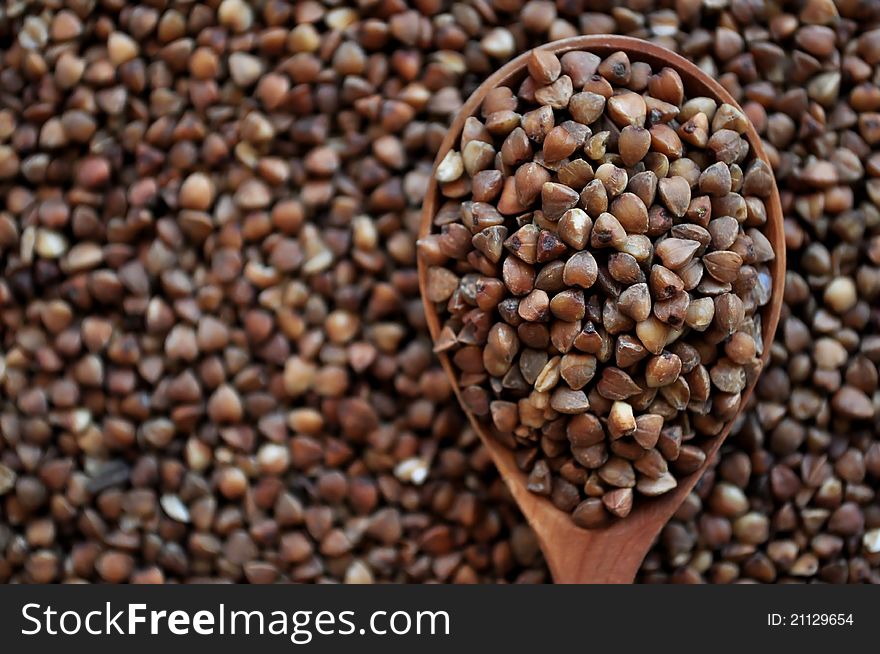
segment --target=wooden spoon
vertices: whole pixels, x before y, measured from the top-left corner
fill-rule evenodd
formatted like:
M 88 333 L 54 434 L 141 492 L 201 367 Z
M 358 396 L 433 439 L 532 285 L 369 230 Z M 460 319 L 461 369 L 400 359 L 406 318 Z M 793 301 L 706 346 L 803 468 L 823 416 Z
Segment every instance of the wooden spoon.
M 615 521 L 605 528 L 586 530 L 575 525 L 569 514 L 557 509 L 550 501 L 527 490 L 525 475 L 516 465 L 511 451 L 491 436 L 474 416 L 466 411 L 474 428 L 487 448 L 511 493 L 534 530 L 554 579 L 557 583 L 629 583 L 633 581 L 643 559 L 658 534 L 692 489 L 713 458 L 734 422 L 730 421 L 719 435 L 701 442 L 707 456 L 704 464 L 698 471 L 679 479 L 676 489 L 656 498 L 640 498 L 629 517 Z M 691 62 L 664 48 L 635 38 L 605 35 L 567 38 L 538 48 L 560 55 L 571 50 L 589 51 L 603 58 L 617 51 L 625 51 L 632 60 L 648 62 L 655 71 L 665 66 L 675 69 L 682 78 L 687 97 L 706 96 L 735 106 L 739 106 L 722 86 Z M 761 311 L 764 343 L 763 361 L 766 365 L 779 319 L 783 295 L 786 252 L 783 229 L 783 217 L 778 191 L 775 186 L 767 203 L 768 221 L 764 232 L 775 250 L 775 260 L 771 262 L 773 287 L 771 301 Z M 505 65 L 487 79 L 470 97 L 457 116 L 441 145 L 435 162 L 441 161 L 447 152 L 458 144 L 465 119 L 476 114 L 487 93 L 498 86 L 510 86 L 515 90 L 525 76 L 529 53 L 525 53 Z M 438 203 L 438 187 L 432 176 L 425 198 L 419 237 L 430 234 Z M 440 320 L 426 293 L 427 268 L 419 260 L 419 280 L 428 326 L 435 342 L 441 330 Z M 769 164 L 759 136 L 750 123 L 745 134 L 753 153 Z M 448 356 L 440 352 L 439 358 L 461 403 L 461 390 Z M 754 387 L 754 381 L 742 394 L 741 407 L 745 407 Z

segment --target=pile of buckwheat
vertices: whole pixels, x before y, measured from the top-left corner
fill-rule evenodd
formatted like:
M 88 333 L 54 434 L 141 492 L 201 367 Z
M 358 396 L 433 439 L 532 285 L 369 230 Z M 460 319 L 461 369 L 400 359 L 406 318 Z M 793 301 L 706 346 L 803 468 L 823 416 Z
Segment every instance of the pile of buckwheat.
M 260 1 L 72 0 L 10 1 L 0 6 L 0 581 L 137 581 L 548 582 L 537 544 L 459 410 L 433 353 L 418 292 L 415 243 L 421 205 L 438 145 L 467 94 L 504 62 L 538 44 L 582 33 L 623 33 L 659 42 L 690 58 L 729 89 L 763 137 L 782 194 L 789 262 L 782 322 L 752 408 L 742 417 L 716 464 L 670 523 L 642 567 L 643 581 L 880 581 L 880 400 L 877 367 L 880 357 L 880 7 L 872 0 L 629 0 L 494 0 Z
M 417 242 L 427 272 L 424 292 L 444 322 L 434 350 L 449 355 L 466 408 L 515 452 L 516 464 L 528 474 L 528 488 L 569 513 L 577 525 L 593 529 L 630 514 L 635 496 L 656 497 L 677 488 L 677 476 L 696 473 L 707 460 L 698 440 L 720 434 L 740 409 L 744 389 L 761 374 L 763 348 L 761 310 L 771 299 L 773 248 L 764 233 L 773 181 L 768 163 L 754 156 L 745 135 L 749 121 L 738 107 L 704 96 L 685 97 L 683 80 L 673 67 L 656 68 L 619 50 L 603 59 L 590 51 L 572 50 L 560 56 L 545 50 L 532 50 L 523 79 L 492 89 L 481 102 L 480 115 L 466 118 L 456 149 L 443 153 L 435 173 L 443 201 L 433 220 L 434 232 Z

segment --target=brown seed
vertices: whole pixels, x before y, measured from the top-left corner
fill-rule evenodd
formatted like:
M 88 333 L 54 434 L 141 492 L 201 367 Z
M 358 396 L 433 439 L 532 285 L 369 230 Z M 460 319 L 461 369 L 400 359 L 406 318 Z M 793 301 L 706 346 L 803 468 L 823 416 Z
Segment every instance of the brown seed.
M 602 248 L 609 247 L 622 248 L 626 242 L 626 232 L 623 227 L 615 216 L 609 213 L 603 213 L 598 216 L 592 228 L 590 243 L 595 248 Z
M 557 294 L 551 299 L 549 307 L 553 315 L 561 320 L 571 322 L 582 319 L 585 314 L 585 305 L 583 292 L 579 290 L 574 290 L 570 289 Z
M 692 159 L 688 157 L 681 158 L 672 160 L 669 164 L 669 176 L 680 176 L 685 178 L 692 187 L 696 186 L 699 180 L 701 169 L 699 165 Z
M 646 170 L 653 173 L 660 179 L 667 177 L 669 173 L 670 166 L 668 157 L 657 152 L 652 152 L 650 150 L 643 160 Z
M 677 380 L 681 371 L 681 361 L 678 356 L 667 351 L 663 351 L 660 355 L 652 357 L 648 360 L 645 370 L 645 379 L 646 383 L 649 388 L 658 388 L 670 385 Z
M 598 73 L 614 84 L 624 86 L 629 84 L 632 70 L 630 60 L 625 52 L 619 51 L 614 53 L 601 62 L 597 69 Z
M 561 126 L 555 126 L 547 135 L 544 141 L 543 150 L 544 160 L 547 162 L 555 162 L 564 159 L 573 153 L 578 148 L 578 143 L 575 137 L 565 128 Z
M 658 189 L 660 197 L 664 204 L 674 216 L 680 217 L 684 216 L 691 201 L 691 193 L 690 184 L 682 177 L 677 176 L 673 177 L 660 179 L 658 183 Z
M 677 132 L 681 140 L 691 145 L 701 148 L 706 147 L 709 139 L 709 121 L 707 116 L 703 113 L 698 113 L 691 118 L 680 125 Z
M 558 259 L 550 262 L 542 268 L 535 282 L 537 288 L 540 288 L 548 292 L 558 292 L 566 287 L 563 281 L 564 263 Z
M 639 459 L 635 460 L 633 465 L 636 471 L 640 473 L 640 478 L 657 479 L 668 472 L 668 464 L 659 450 L 652 447 L 647 450 Z
M 680 329 L 684 325 L 691 300 L 689 294 L 685 292 L 681 292 L 669 299 L 661 301 L 655 302 L 653 308 L 654 315 L 660 320 L 675 329 Z
M 710 221 L 712 216 L 712 206 L 711 199 L 707 196 L 699 196 L 692 199 L 685 214 L 685 218 L 692 223 L 701 226 L 706 227 Z
M 650 149 L 651 141 L 650 133 L 643 127 L 630 124 L 623 128 L 618 138 L 618 151 L 626 166 L 631 167 L 640 162 Z
M 97 189 L 102 187 L 109 181 L 111 173 L 110 166 L 108 162 L 104 157 L 92 156 L 81 160 L 78 167 L 77 178 L 78 183 L 89 189 Z
M 738 253 L 727 250 L 721 250 L 704 255 L 702 261 L 707 272 L 720 282 L 732 282 L 736 280 L 739 274 L 743 262 L 742 258 Z
M 575 250 L 583 250 L 589 239 L 592 227 L 592 221 L 586 212 L 581 209 L 574 208 L 566 211 L 557 224 L 557 232 L 562 241 Z
M 182 208 L 202 211 L 206 211 L 210 209 L 214 202 L 215 190 L 214 184 L 208 176 L 203 173 L 194 173 L 186 178 L 180 189 L 178 201 Z
M 610 131 L 601 131 L 588 138 L 584 147 L 584 151 L 587 157 L 595 161 L 603 160 L 606 157 L 608 144 L 611 137 Z
M 748 167 L 745 173 L 743 180 L 742 194 L 748 196 L 757 196 L 763 198 L 770 197 L 774 183 L 772 172 L 764 161 L 760 159 L 755 159 Z
M 666 238 L 660 244 L 656 246 L 655 251 L 657 255 L 661 260 L 666 268 L 675 271 L 679 270 L 689 263 L 700 246 L 699 242 L 693 240 L 677 238 Z
M 741 324 L 744 318 L 744 306 L 742 301 L 739 297 L 732 293 L 724 293 L 714 298 L 714 323 L 724 334 L 731 334 L 737 330 Z
M 719 360 L 710 370 L 710 376 L 713 384 L 721 391 L 727 393 L 738 393 L 745 389 L 746 381 L 746 377 L 744 368 L 725 357 Z
M 700 192 L 718 197 L 724 196 L 730 192 L 732 184 L 731 178 L 730 167 L 722 162 L 718 162 L 706 168 L 700 175 L 699 182 Z
M 636 194 L 625 192 L 614 199 L 611 204 L 610 211 L 618 220 L 622 227 L 630 234 L 643 234 L 648 231 L 648 211 L 641 199 Z
M 507 433 L 511 432 L 515 429 L 519 422 L 519 418 L 516 404 L 511 402 L 497 401 L 493 401 L 490 405 L 490 409 L 493 423 L 499 431 Z
M 532 146 L 524 130 L 520 127 L 515 127 L 507 136 L 503 141 L 500 152 L 503 163 L 509 166 L 514 166 L 524 162 L 530 159 L 532 155 Z
M 208 403 L 208 413 L 213 421 L 221 423 L 236 423 L 240 422 L 243 416 L 243 409 L 239 395 L 231 386 L 224 384 L 219 387 L 211 396 Z
M 427 296 L 430 301 L 435 302 L 444 302 L 449 299 L 458 286 L 459 278 L 450 270 L 437 266 L 433 266 L 428 269 L 427 284 Z
M 730 337 L 725 346 L 725 352 L 731 360 L 740 365 L 745 365 L 751 362 L 756 355 L 756 345 L 753 337 L 744 332 L 737 332 Z
M 773 260 L 775 256 L 772 245 L 767 237 L 755 228 L 750 228 L 747 232 L 747 236 L 752 240 L 752 248 L 754 252 L 754 263 L 764 263 Z
M 580 51 L 571 51 L 564 54 L 561 58 L 561 63 L 563 72 L 572 78 L 573 84 L 576 88 L 581 88 L 592 75 L 595 74 L 601 59 L 596 55 L 592 53 Z
M 588 162 L 583 159 L 575 159 L 562 165 L 558 171 L 558 176 L 559 182 L 576 189 L 582 189 L 594 178 L 594 172 L 592 167 Z
M 562 69 L 561 63 L 554 53 L 544 50 L 540 50 L 536 49 L 531 52 L 527 64 L 528 71 L 531 76 L 539 86 L 549 85 L 553 82 L 560 76 Z
M 704 451 L 698 447 L 691 445 L 683 445 L 679 456 L 674 463 L 674 467 L 677 473 L 681 475 L 687 475 L 697 471 L 702 467 L 706 460 L 706 455 Z
M 538 143 L 542 143 L 553 128 L 555 124 L 555 119 L 552 107 L 544 105 L 534 110 L 522 114 L 521 125 L 529 139 Z
M 497 170 L 485 170 L 477 173 L 472 180 L 472 193 L 474 201 L 486 202 L 490 202 L 496 199 L 501 192 L 504 185 L 504 179 L 502 173 Z
M 533 203 L 542 191 L 544 184 L 550 182 L 551 176 L 549 172 L 541 166 L 532 162 L 528 162 L 519 167 L 515 174 L 515 185 L 517 198 L 522 206 L 527 207 Z
M 616 124 L 622 127 L 628 125 L 643 127 L 647 113 L 647 109 L 644 98 L 636 93 L 625 92 L 618 95 L 615 95 L 608 99 L 606 107 L 608 117 Z M 652 131 L 649 135 L 649 139 L 655 139 L 652 127 Z
M 617 303 L 611 298 L 607 298 L 602 306 L 602 323 L 609 334 L 616 335 L 631 330 L 633 326 L 634 321 L 623 313 Z M 600 281 L 603 277 L 604 276 L 600 276 Z
M 707 148 L 712 151 L 717 161 L 727 164 L 733 163 L 739 159 L 743 141 L 737 132 L 729 129 L 720 129 L 712 134 L 707 142 Z
M 534 264 L 537 260 L 537 246 L 539 234 L 541 230 L 533 224 L 527 224 L 512 234 L 509 238 L 504 241 L 504 247 L 513 254 L 523 261 L 529 264 Z
M 655 414 L 644 414 L 636 417 L 636 429 L 633 435 L 634 438 L 644 449 L 649 450 L 657 444 L 662 427 L 664 422 L 662 416 Z
M 679 106 L 682 104 L 684 97 L 683 83 L 677 71 L 668 67 L 664 67 L 658 72 L 650 77 L 648 83 L 648 91 L 650 95 L 665 102 Z
M 588 183 L 581 193 L 579 199 L 580 205 L 593 220 L 608 209 L 608 195 L 604 185 L 600 180 L 595 179 Z
M 658 179 L 655 173 L 648 171 L 643 171 L 632 176 L 628 182 L 627 190 L 637 195 L 647 207 L 651 207 L 655 201 L 658 183 Z
M 631 488 L 619 488 L 602 495 L 602 502 L 610 513 L 620 518 L 625 518 L 630 514 L 633 504 L 633 493 Z
M 235 84 L 243 88 L 249 87 L 259 79 L 263 72 L 263 63 L 258 57 L 242 52 L 235 52 L 230 55 L 228 59 L 230 75 Z
M 135 562 L 131 555 L 121 552 L 113 550 L 104 553 L 99 556 L 95 563 L 95 569 L 103 580 L 110 583 L 123 583 L 129 579 L 134 568 Z
M 636 484 L 636 478 L 635 473 L 630 462 L 620 457 L 613 457 L 598 470 L 599 477 L 609 485 L 620 488 L 633 488 Z
M 241 208 L 247 210 L 253 210 L 262 209 L 268 206 L 271 201 L 271 192 L 267 185 L 257 179 L 251 179 L 244 182 L 237 190 L 234 197 L 237 205 Z
M 136 41 L 127 34 L 118 31 L 110 33 L 107 44 L 109 58 L 114 67 L 118 67 L 133 59 L 139 55 L 139 47 Z
M 831 280 L 825 288 L 823 296 L 824 303 L 835 312 L 840 314 L 853 308 L 858 300 L 858 294 L 855 285 L 850 277 L 840 276 Z
M 564 355 L 561 360 L 559 369 L 560 375 L 565 382 L 574 390 L 580 390 L 590 382 L 595 374 L 597 363 L 595 356 L 587 354 L 580 354 L 570 353 Z
M 601 379 L 597 386 L 598 393 L 603 397 L 610 400 L 625 400 L 642 392 L 643 389 L 633 381 L 631 377 L 625 372 L 617 368 L 611 367 L 606 367 L 602 372 Z
M 539 495 L 548 496 L 551 494 L 552 486 L 552 478 L 550 470 L 545 460 L 538 460 L 529 475 L 527 484 L 530 491 Z
M 558 383 L 560 378 L 560 357 L 556 356 L 547 361 L 547 362 L 538 374 L 535 380 L 534 385 L 535 390 L 541 393 L 545 393 L 554 389 Z
M 651 267 L 649 282 L 651 290 L 656 300 L 661 301 L 670 299 L 680 293 L 684 288 L 684 284 L 680 277 L 666 267 L 657 264 Z
M 491 30 L 486 34 L 480 42 L 480 47 L 486 54 L 499 59 L 507 59 L 514 53 L 516 45 L 514 38 L 510 31 L 504 28 L 499 27 Z
M 601 444 L 605 437 L 604 431 L 601 423 L 595 415 L 587 413 L 575 416 L 568 421 L 566 429 L 566 434 L 573 447 L 577 447 L 584 448 L 596 445 Z
M 515 331 L 511 326 L 504 323 L 497 323 L 490 328 L 486 341 L 486 346 L 483 352 L 483 365 L 488 372 L 495 376 L 503 376 L 510 367 L 520 347 Z
M 615 345 L 615 362 L 618 367 L 622 368 L 626 368 L 639 362 L 647 356 L 647 351 L 636 338 L 627 334 L 622 334 L 618 336 Z
M 545 320 L 548 316 L 550 302 L 547 293 L 539 289 L 534 289 L 520 303 L 518 309 L 518 313 L 524 320 L 535 322 Z
M 81 58 L 76 56 L 70 52 L 64 52 L 59 56 L 55 66 L 55 80 L 59 87 L 65 89 L 70 89 L 76 86 L 80 81 L 86 69 L 86 62 Z
M 593 529 L 602 527 L 610 520 L 610 516 L 605 507 L 601 499 L 597 497 L 590 497 L 578 504 L 572 513 L 572 520 L 579 526 L 585 529 Z
M 652 150 L 671 159 L 676 159 L 682 156 L 683 152 L 683 148 L 681 140 L 677 133 L 668 125 L 661 123 L 650 126 L 651 144 Z
M 717 132 L 721 130 L 731 130 L 741 135 L 745 130 L 748 124 L 748 120 L 742 112 L 742 111 L 730 104 L 723 103 L 716 111 L 712 119 L 711 127 L 713 132 Z
M 634 284 L 623 291 L 618 298 L 619 310 L 637 322 L 645 321 L 651 314 L 651 296 L 646 283 Z
M 876 413 L 874 405 L 868 396 L 860 390 L 852 386 L 844 385 L 837 391 L 832 398 L 832 406 L 835 411 L 846 418 L 854 420 L 864 420 L 871 419 Z
M 472 241 L 473 247 L 494 263 L 498 263 L 503 253 L 503 244 L 506 239 L 507 232 L 507 228 L 502 226 L 489 226 L 473 236 Z
M 516 196 L 516 180 L 512 177 L 507 177 L 504 181 L 504 186 L 501 191 L 501 195 L 496 206 L 499 212 L 507 216 L 515 214 L 521 213 L 527 209 L 519 200 Z
M 546 105 L 558 110 L 565 109 L 568 105 L 573 93 L 573 87 L 571 78 L 566 75 L 562 75 L 550 84 L 540 87 L 535 90 L 535 100 L 542 105 Z M 574 118 L 580 122 L 584 122 L 576 117 Z
M 633 435 L 636 430 L 637 426 L 632 407 L 629 403 L 622 401 L 615 401 L 612 405 L 607 422 L 609 436 L 614 440 Z
M 591 288 L 596 281 L 598 274 L 598 268 L 595 259 L 591 253 L 587 251 L 582 251 L 576 253 L 569 258 L 565 265 L 563 272 L 563 280 L 566 285 L 573 286 L 579 286 L 583 288 Z
M 699 331 L 703 331 L 711 325 L 714 318 L 715 310 L 715 304 L 712 298 L 707 298 L 693 299 L 688 306 L 687 313 L 685 317 L 685 324 L 693 329 Z
M 586 125 L 590 125 L 600 118 L 605 109 L 606 103 L 606 99 L 601 95 L 589 92 L 581 92 L 571 96 L 568 109 L 573 119 L 582 124 Z
M 546 364 L 548 360 L 548 356 L 546 352 L 542 350 L 527 349 L 522 352 L 519 361 L 519 367 L 525 381 L 530 384 L 534 384 L 539 374 Z
M 636 485 L 636 490 L 642 494 L 649 497 L 659 496 L 672 490 L 677 486 L 677 481 L 671 474 L 667 472 L 654 479 L 647 477 L 643 477 L 639 479 Z
M 493 146 L 482 141 L 472 140 L 462 149 L 461 156 L 465 172 L 472 178 L 479 172 L 488 169 L 494 164 L 495 154 L 495 150 Z
M 442 183 L 452 182 L 458 179 L 464 173 L 464 167 L 462 157 L 460 153 L 450 149 L 439 163 L 435 172 L 435 178 Z
M 0 463 L 0 496 L 4 495 L 14 488 L 17 477 L 17 474 L 10 468 Z
M 493 139 L 491 134 L 483 123 L 477 118 L 473 116 L 469 116 L 463 125 L 460 146 L 462 150 L 472 141 L 480 141 L 489 144 L 493 144 Z
M 636 324 L 636 334 L 641 342 L 650 353 L 658 355 L 662 352 L 668 341 L 670 327 L 653 316 L 651 316 L 645 320 Z
M 712 220 L 708 223 L 707 228 L 712 238 L 711 243 L 712 248 L 716 250 L 727 250 L 733 245 L 739 232 L 739 225 L 735 219 L 729 216 L 724 216 Z
M 251 7 L 242 0 L 223 0 L 220 4 L 217 11 L 217 16 L 220 23 L 236 32 L 244 32 L 251 27 L 253 18 Z
M 573 343 L 579 350 L 601 356 L 604 360 L 609 340 L 605 332 L 596 329 L 592 322 L 587 321 L 580 333 L 576 335 Z
M 572 189 L 564 185 L 553 182 L 547 182 L 543 184 L 541 192 L 542 208 L 544 215 L 548 220 L 555 221 L 562 217 L 565 212 L 577 205 L 580 198 L 578 193 Z
M 585 393 L 579 390 L 575 390 L 565 387 L 558 387 L 552 393 L 550 399 L 550 407 L 559 413 L 572 415 L 585 413 L 589 408 L 589 402 Z
M 611 277 L 616 281 L 626 285 L 643 282 L 645 281 L 645 275 L 641 268 L 637 259 L 632 255 L 626 252 L 616 252 L 608 256 L 608 271 Z
M 592 133 L 590 128 L 587 126 L 572 120 L 565 120 L 560 126 L 566 130 L 575 139 L 576 147 L 579 148 L 583 146 L 587 139 L 591 137 Z M 562 166 L 566 165 L 571 162 L 567 162 L 560 165 L 560 171 Z

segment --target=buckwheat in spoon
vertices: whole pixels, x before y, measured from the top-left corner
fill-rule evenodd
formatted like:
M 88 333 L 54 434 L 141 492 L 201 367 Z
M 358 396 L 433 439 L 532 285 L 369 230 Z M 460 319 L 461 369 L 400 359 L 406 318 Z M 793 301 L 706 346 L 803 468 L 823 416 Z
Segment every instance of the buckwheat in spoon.
M 631 582 L 650 545 L 702 474 L 745 405 L 767 359 L 781 310 L 785 263 L 782 210 L 772 171 L 753 125 L 725 89 L 690 62 L 658 46 L 628 37 L 594 36 L 562 40 L 521 55 L 486 80 L 462 108 L 440 148 L 424 205 L 419 246 L 420 287 L 435 348 L 461 403 L 538 538 L 556 582 L 613 583 Z

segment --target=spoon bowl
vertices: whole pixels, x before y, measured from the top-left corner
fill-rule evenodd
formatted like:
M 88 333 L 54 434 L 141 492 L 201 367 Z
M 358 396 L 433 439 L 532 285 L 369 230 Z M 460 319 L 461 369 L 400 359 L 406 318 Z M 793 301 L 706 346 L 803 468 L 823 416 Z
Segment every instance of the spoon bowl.
M 662 528 L 675 512 L 710 464 L 736 419 L 730 420 L 719 434 L 700 442 L 707 456 L 699 470 L 678 479 L 678 486 L 664 495 L 636 503 L 630 515 L 601 528 L 588 530 L 577 526 L 569 514 L 558 509 L 547 499 L 528 491 L 526 476 L 515 463 L 513 452 L 491 435 L 474 415 L 465 409 L 474 428 L 486 447 L 517 504 L 534 530 L 554 579 L 558 583 L 632 583 L 644 557 Z M 569 51 L 587 51 L 604 58 L 617 51 L 625 51 L 631 60 L 646 62 L 655 70 L 668 66 L 679 73 L 688 97 L 704 96 L 739 107 L 724 87 L 692 63 L 665 48 L 635 38 L 605 35 L 567 38 L 537 48 L 560 56 Z M 763 347 L 762 360 L 766 365 L 779 319 L 783 297 L 785 266 L 785 246 L 782 209 L 776 184 L 766 201 L 767 221 L 764 232 L 774 249 L 775 259 L 770 264 L 773 286 L 770 302 L 761 309 Z M 492 89 L 501 86 L 516 87 L 527 74 L 528 52 L 509 62 L 484 81 L 462 107 L 441 145 L 434 168 L 458 142 L 466 119 L 477 113 L 483 100 Z M 440 319 L 426 292 L 428 267 L 419 259 L 419 282 L 431 337 L 436 343 L 441 331 Z M 427 236 L 431 231 L 439 200 L 438 184 L 432 175 L 424 201 L 419 237 Z M 771 168 L 759 136 L 750 123 L 744 135 L 755 157 L 762 159 Z M 461 389 L 448 356 L 441 351 L 438 356 L 462 407 Z M 746 406 L 756 383 L 756 379 L 743 391 L 740 412 Z

